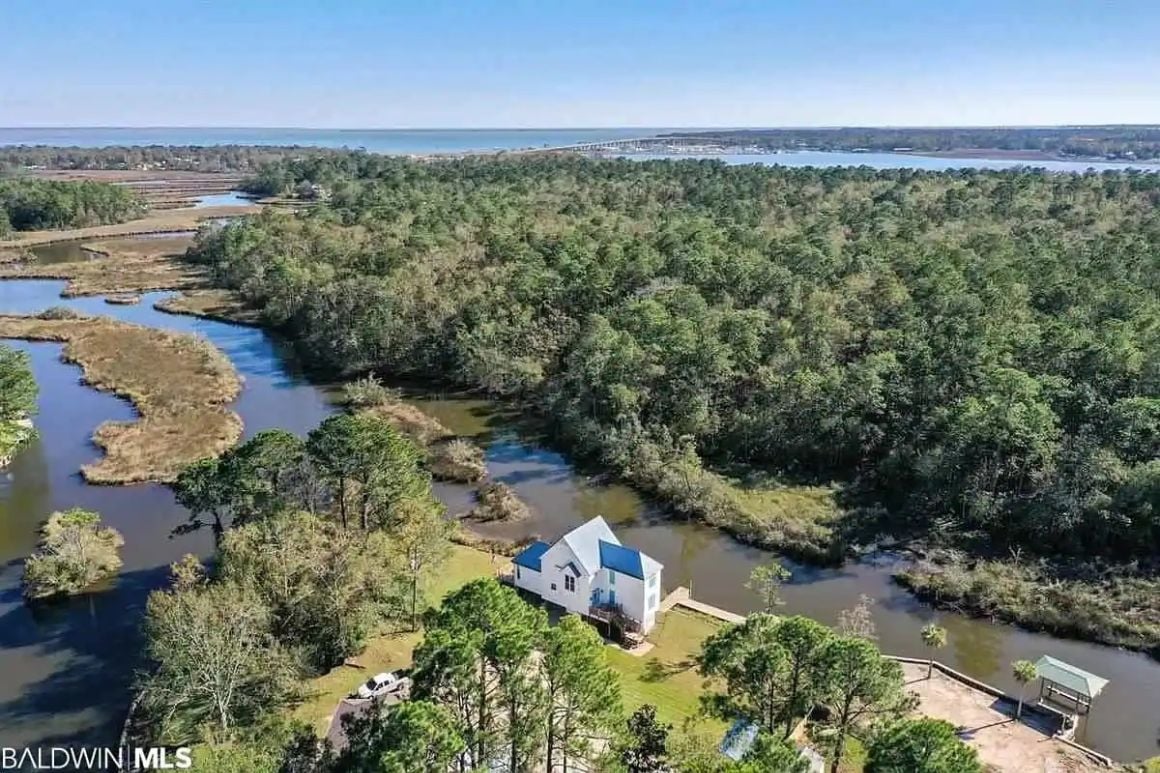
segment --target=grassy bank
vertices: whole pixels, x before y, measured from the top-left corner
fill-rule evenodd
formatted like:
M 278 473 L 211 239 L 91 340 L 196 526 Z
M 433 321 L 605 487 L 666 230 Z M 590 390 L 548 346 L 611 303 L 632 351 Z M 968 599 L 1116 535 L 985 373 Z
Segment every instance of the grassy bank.
M 486 479 L 487 473 L 483 450 L 473 442 L 458 437 L 437 419 L 411 404 L 403 401 L 394 390 L 385 387 L 372 377 L 360 380 L 349 385 L 346 394 L 347 402 L 353 409 L 370 413 L 385 420 L 401 432 L 409 436 L 425 453 L 427 467 L 435 479 L 465 483 L 476 483 Z M 481 501 L 487 488 L 480 488 Z
M 621 471 L 622 478 L 680 515 L 699 520 L 726 531 L 740 541 L 814 562 L 833 563 L 842 560 L 844 549 L 834 528 L 842 515 L 831 488 L 746 483 L 705 469 L 697 459 L 665 454 L 653 444 L 639 443 Z
M 105 458 L 80 469 L 87 482 L 111 484 L 172 480 L 181 468 L 195 460 L 220 453 L 237 442 L 243 428 L 239 417 L 225 407 L 240 391 L 241 381 L 229 360 L 213 346 L 194 336 L 167 332 L 99 317 L 48 319 L 37 317 L 0 316 L 0 337 L 65 343 L 63 360 L 81 365 L 86 384 L 131 400 L 140 417 L 134 421 L 104 423 L 94 431 L 93 442 L 105 450 Z
M 949 558 L 936 563 L 925 563 L 896 575 L 897 581 L 931 604 L 1059 635 L 1151 652 L 1154 657 L 1160 657 L 1160 578 L 1141 572 L 1134 567 L 1114 567 L 1076 566 L 1066 570 L 1043 563 L 981 560 L 970 563 L 960 558 Z
M 62 295 L 66 297 L 90 295 L 132 294 L 155 290 L 192 288 L 204 285 L 203 273 L 195 267 L 173 258 L 184 253 L 193 241 L 188 234 L 170 237 L 144 240 L 134 239 L 114 239 L 85 243 L 85 249 L 101 254 L 102 258 L 67 263 L 41 264 L 34 262 L 0 264 L 0 279 L 60 279 L 69 281 Z
M 697 461 L 667 458 L 654 446 L 646 444 L 629 456 L 632 462 L 620 470 L 621 478 L 681 516 L 699 520 L 725 531 L 741 541 L 810 561 L 832 564 L 842 558 L 843 548 L 834 528 L 842 516 L 833 488 L 747 483 L 708 471 Z M 354 409 L 369 411 L 384 418 L 426 450 L 430 472 L 438 479 L 470 483 L 486 479 L 482 450 L 472 442 L 458 437 L 442 423 L 371 379 L 352 384 L 347 397 Z M 161 311 L 257 325 L 261 316 L 246 307 L 239 295 L 229 290 L 190 290 L 154 305 Z
M 235 324 L 260 325 L 260 315 L 254 310 L 248 307 L 237 294 L 227 290 L 207 289 L 186 289 L 181 292 L 154 304 L 154 308 L 167 313 L 200 317 Z
M 722 622 L 690 610 L 674 608 L 661 616 L 647 639 L 655 646 L 643 656 L 636 656 L 615 648 L 608 648 L 609 663 L 620 674 L 623 702 L 628 713 L 645 704 L 657 706 L 658 719 L 676 725 L 698 714 L 704 679 L 697 673 L 694 657 L 700 652 L 702 642 L 723 626 Z M 725 723 L 712 720 L 713 729 L 724 729 Z

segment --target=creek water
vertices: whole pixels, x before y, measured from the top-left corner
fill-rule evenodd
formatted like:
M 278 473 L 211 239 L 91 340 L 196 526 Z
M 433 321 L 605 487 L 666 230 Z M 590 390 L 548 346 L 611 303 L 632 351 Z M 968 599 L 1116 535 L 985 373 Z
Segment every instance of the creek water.
M 131 418 L 128 403 L 80 385 L 78 368 L 60 362 L 58 344 L 7 342 L 29 353 L 40 389 L 39 438 L 24 448 L 0 478 L 0 747 L 112 741 L 126 708 L 140 644 L 139 626 L 147 593 L 164 582 L 168 564 L 187 552 L 208 553 L 208 534 L 170 538 L 169 533 L 185 516 L 166 487 L 151 484 L 122 487 L 88 487 L 76 471 L 99 454 L 88 438 L 102 421 Z M 673 521 L 628 488 L 584 476 L 546 442 L 533 423 L 490 401 L 417 391 L 410 398 L 457 433 L 473 438 L 484 447 L 490 476 L 512 486 L 534 511 L 531 519 L 482 530 L 495 536 L 539 535 L 550 540 L 594 515 L 604 515 L 624 542 L 639 547 L 663 563 L 665 588 L 688 585 L 697 599 L 737 611 L 752 611 L 758 601 L 744 586 L 751 569 L 772 556 L 695 523 Z M 794 576 L 783 592 L 786 613 L 801 613 L 830 624 L 863 593 L 873 598 L 880 647 L 891 654 L 925 656 L 918 629 L 935 618 L 948 630 L 948 646 L 937 654 L 940 661 L 1012 692 L 1010 661 L 1050 654 L 1111 680 L 1077 739 L 1125 762 L 1155 754 L 1160 716 L 1160 664 L 1140 654 L 1048 636 L 930 609 L 889 580 L 898 557 L 880 553 L 840 568 L 817 568 L 787 563 Z M 137 306 L 108 306 L 99 298 L 61 299 L 62 281 L 21 280 L 0 282 L 0 313 L 31 313 L 56 305 L 206 337 L 230 357 L 246 382 L 234 407 L 244 421 L 246 435 L 277 426 L 304 434 L 332 411 L 332 387 L 307 381 L 286 344 L 262 330 L 158 312 L 151 305 L 166 293 L 147 293 Z M 21 560 L 34 546 L 38 527 L 52 510 L 74 506 L 96 509 L 125 536 L 123 572 L 104 587 L 54 607 L 32 611 L 20 599 Z M 469 488 L 438 483 L 437 492 L 452 513 L 468 508 Z
M 198 208 L 233 206 L 239 207 L 253 205 L 254 199 L 246 196 L 246 195 L 237 191 L 231 191 L 226 193 L 204 195 L 196 198 L 193 207 Z

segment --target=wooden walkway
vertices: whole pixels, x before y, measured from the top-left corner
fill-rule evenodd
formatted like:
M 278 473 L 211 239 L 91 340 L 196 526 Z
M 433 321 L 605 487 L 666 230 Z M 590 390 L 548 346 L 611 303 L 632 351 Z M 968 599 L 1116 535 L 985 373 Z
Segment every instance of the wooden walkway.
M 689 589 L 683 586 L 679 586 L 666 596 L 659 606 L 658 612 L 666 612 L 676 606 L 680 606 L 723 621 L 729 623 L 739 623 L 744 622 L 745 616 L 707 604 L 692 599 Z

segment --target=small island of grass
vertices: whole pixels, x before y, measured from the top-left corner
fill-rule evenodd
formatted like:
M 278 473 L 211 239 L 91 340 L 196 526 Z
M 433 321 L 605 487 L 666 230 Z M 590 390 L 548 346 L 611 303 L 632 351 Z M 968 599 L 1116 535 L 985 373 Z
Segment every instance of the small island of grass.
M 89 483 L 110 484 L 173 480 L 185 464 L 219 454 L 236 443 L 243 429 L 240 418 L 226 407 L 239 393 L 242 382 L 227 357 L 209 343 L 191 335 L 158 330 L 101 317 L 83 317 L 69 311 L 51 309 L 37 317 L 0 315 L 0 338 L 64 342 L 63 360 L 81 365 L 87 385 L 130 399 L 140 416 L 132 421 L 106 422 L 96 429 L 92 440 L 106 452 L 104 458 L 81 468 L 82 474 Z
M 78 508 L 53 513 L 41 530 L 41 540 L 37 549 L 25 562 L 24 595 L 30 601 L 65 595 L 74 595 L 115 574 L 120 569 L 122 562 L 118 552 L 124 543 L 121 534 L 111 527 L 102 526 L 99 514 Z
M 348 384 L 343 399 L 351 410 L 367 413 L 386 420 L 398 430 L 412 439 L 424 452 L 429 472 L 438 480 L 466 483 L 476 483 L 488 477 L 483 450 L 473 442 L 456 436 L 438 420 L 413 405 L 403 401 L 396 391 L 385 386 L 372 375 Z

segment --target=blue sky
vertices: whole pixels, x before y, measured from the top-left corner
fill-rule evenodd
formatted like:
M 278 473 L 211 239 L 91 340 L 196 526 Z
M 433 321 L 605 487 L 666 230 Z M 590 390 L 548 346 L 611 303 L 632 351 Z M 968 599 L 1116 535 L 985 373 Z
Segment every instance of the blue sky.
M 604 2 L 441 0 L 0 0 L 0 126 L 172 126 L 441 127 L 910 125 L 1160 122 L 1160 0 L 913 0 L 652 2 L 648 0 Z

